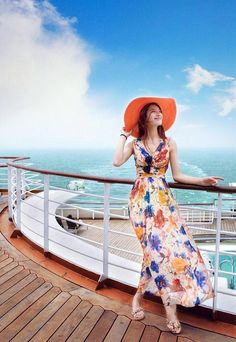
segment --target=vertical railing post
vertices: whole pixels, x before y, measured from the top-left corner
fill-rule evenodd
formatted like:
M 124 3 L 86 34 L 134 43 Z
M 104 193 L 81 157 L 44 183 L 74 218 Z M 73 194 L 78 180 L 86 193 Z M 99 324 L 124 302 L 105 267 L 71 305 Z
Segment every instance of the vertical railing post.
M 44 254 L 45 256 L 49 256 L 49 175 L 45 174 L 44 177 Z
M 8 166 L 8 206 L 9 220 L 13 221 L 12 220 L 12 198 L 13 200 L 12 191 L 12 167 L 10 166 Z
M 11 170 L 8 175 L 8 179 L 9 185 L 8 183 L 10 193 L 10 197 L 8 193 L 8 197 L 9 213 L 9 218 L 13 220 L 14 219 L 15 228 L 11 234 L 11 238 L 17 238 L 18 236 L 22 236 L 21 229 L 21 211 L 22 195 L 21 186 L 22 188 L 21 175 L 22 170 L 17 168 L 16 171 L 16 202 L 14 198 L 14 193 L 15 191 L 12 183 L 13 181 L 13 168 L 11 168 Z M 14 208 L 14 214 L 13 211 L 13 203 L 16 208 Z M 13 187 L 13 192 L 12 190 Z
M 109 243 L 109 231 L 110 211 L 110 205 L 109 201 L 110 191 L 110 184 L 108 183 L 104 183 L 104 210 L 103 229 L 104 227 L 103 234 L 103 272 L 98 281 L 98 283 L 96 289 L 102 288 L 105 281 L 108 277 L 108 263 Z
M 17 197 L 17 218 L 16 222 L 18 231 L 21 231 L 21 192 L 21 185 L 22 187 L 21 180 L 21 169 L 18 169 L 17 167 L 16 179 Z
M 217 294 L 218 288 L 218 280 L 219 260 L 220 243 L 221 227 L 222 207 L 222 194 L 220 193 L 218 193 L 217 209 L 217 213 L 216 238 L 216 249 L 215 253 L 214 272 L 214 291 L 216 296 L 213 299 L 213 318 L 216 319 L 217 311 L 217 306 L 218 292 Z

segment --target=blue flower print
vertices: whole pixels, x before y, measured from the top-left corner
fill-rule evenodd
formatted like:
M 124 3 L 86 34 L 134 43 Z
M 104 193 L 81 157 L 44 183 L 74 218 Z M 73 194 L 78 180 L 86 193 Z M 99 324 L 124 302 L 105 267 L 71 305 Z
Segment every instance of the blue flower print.
M 159 271 L 159 267 L 157 263 L 153 260 L 154 261 L 152 261 L 150 266 L 152 270 L 158 273 Z
M 169 208 L 172 214 L 175 210 L 175 209 L 174 205 L 170 205 Z
M 163 288 L 165 288 L 169 285 L 167 280 L 164 275 L 158 275 L 155 279 L 155 283 L 156 283 L 159 290 Z
M 148 155 L 146 151 L 143 147 L 140 146 L 139 148 L 141 153 L 145 156 L 147 156 Z
M 148 155 L 145 157 L 145 161 L 148 165 L 152 163 L 152 157 L 149 155 Z
M 139 221 L 139 223 L 137 220 L 135 223 L 134 221 L 134 226 L 137 227 L 139 226 L 140 227 L 144 228 L 145 226 L 145 225 L 143 221 Z
M 150 203 L 150 195 L 149 191 L 146 191 L 146 193 L 144 197 L 144 200 L 148 203 Z
M 149 267 L 146 267 L 146 272 L 150 277 L 151 275 L 151 273 Z
M 152 204 L 148 204 L 145 209 L 144 212 L 146 218 L 149 217 L 153 217 L 154 213 L 153 205 Z
M 162 180 L 165 186 L 165 188 L 167 188 L 168 190 L 169 186 L 165 178 L 163 176 Z
M 193 247 L 189 240 L 185 241 L 184 242 L 184 243 L 189 250 L 191 252 L 195 251 L 196 252 L 195 248 Z
M 158 234 L 151 234 L 149 235 L 150 239 L 152 248 L 158 251 L 160 251 L 162 247 L 161 245 L 161 241 Z
M 195 269 L 194 272 L 195 275 L 197 280 L 197 284 L 202 288 L 204 286 L 206 279 L 206 278 L 205 274 L 201 271 L 199 271 Z
M 186 235 L 186 232 L 183 225 L 181 225 L 180 229 L 180 233 Z
M 146 173 L 150 173 L 150 165 L 145 166 L 143 167 L 143 171 Z
M 179 255 L 184 259 L 187 259 L 187 256 L 185 252 L 183 252 Z
M 162 140 L 159 145 L 157 149 L 158 152 L 161 151 L 162 148 L 164 143 L 163 140 Z

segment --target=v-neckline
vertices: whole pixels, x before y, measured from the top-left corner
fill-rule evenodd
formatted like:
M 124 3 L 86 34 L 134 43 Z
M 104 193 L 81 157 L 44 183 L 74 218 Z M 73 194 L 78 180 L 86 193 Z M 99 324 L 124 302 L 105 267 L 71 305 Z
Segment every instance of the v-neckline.
M 141 144 L 142 142 L 143 147 L 145 150 L 149 155 L 149 156 L 153 157 L 157 151 L 163 141 L 163 139 L 160 139 L 160 142 L 157 147 L 153 153 L 154 154 L 150 154 L 147 149 L 144 143 L 140 137 Z

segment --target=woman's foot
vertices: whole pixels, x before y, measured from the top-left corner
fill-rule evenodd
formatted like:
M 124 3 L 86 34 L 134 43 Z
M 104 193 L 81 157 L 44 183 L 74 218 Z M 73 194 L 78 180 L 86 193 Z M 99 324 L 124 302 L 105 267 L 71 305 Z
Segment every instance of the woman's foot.
M 175 334 L 179 334 L 180 333 L 182 328 L 180 322 L 177 317 L 176 314 L 176 304 L 172 305 L 164 306 L 166 311 L 166 320 L 167 326 L 170 331 Z
M 168 328 L 171 332 L 175 334 L 179 334 L 181 332 L 182 328 L 180 323 L 178 319 L 172 320 L 166 319 L 166 323 Z
M 142 294 L 138 292 L 137 291 L 133 298 L 132 303 L 132 313 L 131 313 L 134 320 L 140 320 L 144 318 L 145 317 L 143 308 L 140 306 L 140 302 L 142 297 Z

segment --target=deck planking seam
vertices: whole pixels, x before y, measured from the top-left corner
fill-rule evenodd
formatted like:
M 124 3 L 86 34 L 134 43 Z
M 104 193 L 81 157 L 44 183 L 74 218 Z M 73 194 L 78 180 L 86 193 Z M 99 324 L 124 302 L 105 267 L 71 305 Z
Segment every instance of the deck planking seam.
M 39 298 L 30 306 L 23 312 L 9 325 L 0 333 L 0 340 L 3 339 L 8 340 L 14 337 L 30 322 L 38 315 L 38 313 L 42 311 L 61 291 L 58 287 L 52 287 L 44 294 Z
M 31 272 L 28 270 L 22 270 L 10 279 L 4 283 L 5 284 L 0 285 L 0 295 L 4 294 L 5 292 L 13 286 L 19 281 L 27 276 Z

